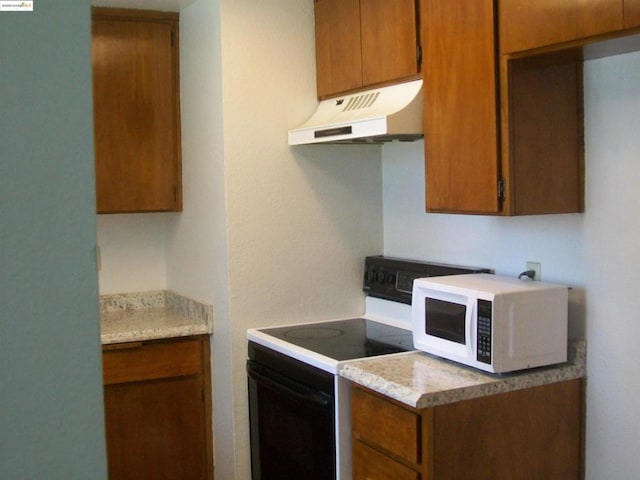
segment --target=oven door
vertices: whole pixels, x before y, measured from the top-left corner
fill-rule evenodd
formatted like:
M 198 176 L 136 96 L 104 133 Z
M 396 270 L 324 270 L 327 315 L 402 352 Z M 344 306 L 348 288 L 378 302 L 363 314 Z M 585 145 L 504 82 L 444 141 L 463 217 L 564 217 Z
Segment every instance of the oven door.
M 247 364 L 249 399 L 252 480 L 302 479 L 309 480 L 332 480 L 336 479 L 335 454 L 334 401 L 333 392 L 328 392 L 293 378 L 289 374 L 296 371 L 288 369 L 277 371 L 250 359 Z M 331 374 L 320 372 L 326 375 L 332 378 Z

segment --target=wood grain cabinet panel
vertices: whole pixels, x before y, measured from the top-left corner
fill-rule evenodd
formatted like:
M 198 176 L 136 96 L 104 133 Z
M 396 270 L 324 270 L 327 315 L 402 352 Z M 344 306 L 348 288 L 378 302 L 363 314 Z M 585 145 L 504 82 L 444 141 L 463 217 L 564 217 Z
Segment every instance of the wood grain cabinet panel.
M 419 440 L 420 434 L 420 417 L 413 412 L 395 405 L 381 398 L 368 394 L 362 390 L 354 389 L 352 393 L 352 428 L 355 436 L 363 441 L 386 451 L 402 459 L 415 464 L 420 462 Z
M 624 0 L 624 24 L 625 28 L 631 28 L 640 26 L 640 0 Z
M 352 384 L 353 443 L 353 464 L 354 480 L 418 479 L 423 480 L 494 480 L 498 479 L 521 480 L 539 479 L 580 480 L 583 474 L 584 396 L 582 379 L 575 379 L 506 393 L 489 395 L 419 410 L 399 406 L 397 402 Z M 407 462 L 405 458 L 394 454 L 378 441 L 383 434 L 371 436 L 362 432 L 365 411 L 371 433 L 377 425 L 385 423 L 394 409 L 414 414 L 421 426 L 410 450 L 416 447 L 422 452 L 418 463 Z M 399 422 L 396 429 L 389 430 L 381 429 L 385 436 L 406 437 L 405 424 Z M 394 443 L 395 439 L 387 439 L 386 444 Z
M 418 44 L 418 14 L 415 0 L 315 0 L 316 69 L 318 98 L 325 98 L 371 86 L 416 78 L 420 70 L 417 52 Z
M 501 211 L 498 196 L 499 162 L 498 130 L 499 126 L 497 76 L 495 53 L 495 29 L 493 0 L 464 0 L 453 2 L 438 0 L 422 0 L 424 64 L 428 66 L 424 76 L 424 131 L 426 198 L 427 210 L 473 213 L 495 214 Z
M 92 54 L 97 211 L 101 213 L 168 211 L 180 211 L 182 207 L 179 96 L 178 13 L 101 8 L 93 8 L 92 13 Z
M 500 22 L 500 53 L 512 53 L 582 39 L 623 29 L 623 0 L 502 0 L 498 2 Z
M 519 480 L 542 479 L 567 480 L 580 480 L 582 476 L 583 393 L 581 379 L 563 382 L 439 406 L 435 408 L 434 421 L 436 427 L 434 445 L 434 480 L 457 480 L 468 479 L 491 480 L 500 479 Z
M 422 0 L 424 61 L 429 67 L 424 76 L 424 108 L 426 211 L 494 215 L 523 215 L 578 212 L 583 211 L 582 65 L 578 54 L 534 58 L 514 59 L 497 53 L 496 0 L 460 0 L 453 2 L 438 0 Z
M 355 440 L 353 447 L 353 480 L 420 480 L 422 477 L 420 473 L 400 463 L 393 460 L 376 450 L 359 441 Z
M 208 336 L 103 346 L 103 366 L 108 468 L 110 480 L 141 480 L 150 479 L 213 480 L 213 468 L 209 350 Z
M 360 0 L 315 0 L 315 28 L 317 89 L 318 97 L 324 97 L 337 92 L 347 91 L 361 87 L 362 83 L 362 69 L 360 27 Z
M 365 86 L 378 84 L 413 76 L 420 72 L 417 58 L 417 47 L 418 37 L 416 4 L 415 0 L 360 0 L 361 8 L 362 73 L 362 82 Z

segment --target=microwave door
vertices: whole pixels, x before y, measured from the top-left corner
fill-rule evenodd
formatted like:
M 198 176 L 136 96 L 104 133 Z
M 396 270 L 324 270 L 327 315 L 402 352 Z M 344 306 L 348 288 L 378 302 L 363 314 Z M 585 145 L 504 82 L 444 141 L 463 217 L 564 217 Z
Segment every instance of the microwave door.
M 426 324 L 425 326 L 427 335 L 450 341 L 458 344 L 465 345 L 469 334 L 467 326 L 467 310 L 466 305 L 438 299 L 426 297 Z

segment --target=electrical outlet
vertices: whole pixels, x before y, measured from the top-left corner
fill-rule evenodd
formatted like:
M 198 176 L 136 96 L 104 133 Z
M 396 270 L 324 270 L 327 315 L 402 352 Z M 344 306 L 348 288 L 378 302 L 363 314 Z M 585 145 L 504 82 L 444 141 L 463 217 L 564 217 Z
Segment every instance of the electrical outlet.
M 541 279 L 541 264 L 538 262 L 534 262 L 528 261 L 526 264 L 526 269 L 527 271 L 531 270 L 535 272 L 535 274 L 533 280 L 540 281 Z

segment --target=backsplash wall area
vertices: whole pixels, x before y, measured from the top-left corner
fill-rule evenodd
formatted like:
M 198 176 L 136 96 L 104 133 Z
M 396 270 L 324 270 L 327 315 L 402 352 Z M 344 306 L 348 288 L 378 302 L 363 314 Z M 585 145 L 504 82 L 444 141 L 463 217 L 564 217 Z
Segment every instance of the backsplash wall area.
M 536 261 L 542 263 L 542 280 L 563 282 L 576 288 L 572 291 L 572 314 L 577 334 L 585 333 L 587 341 L 587 377 L 586 479 L 591 480 L 606 478 L 640 478 L 640 464 L 635 460 L 640 446 L 640 419 L 636 413 L 637 398 L 640 393 L 640 355 L 636 343 L 640 330 L 636 317 L 640 308 L 640 297 L 637 290 L 640 283 L 640 218 L 638 214 L 640 204 L 640 137 L 637 126 L 640 109 L 640 52 L 585 62 L 586 210 L 585 214 L 511 218 L 502 218 L 424 213 L 423 142 L 385 146 L 383 150 L 384 234 L 385 254 L 494 268 L 497 273 L 515 275 L 524 270 L 526 261 Z

